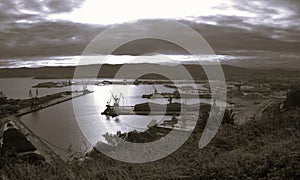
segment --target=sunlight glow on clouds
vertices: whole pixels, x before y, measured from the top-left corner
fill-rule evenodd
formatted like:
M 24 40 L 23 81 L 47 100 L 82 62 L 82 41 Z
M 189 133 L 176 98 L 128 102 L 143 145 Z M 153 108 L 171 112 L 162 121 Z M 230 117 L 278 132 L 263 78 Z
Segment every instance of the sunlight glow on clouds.
M 229 0 L 212 0 L 208 1 L 190 0 L 181 1 L 167 0 L 160 1 L 158 0 L 147 1 L 135 0 L 128 0 L 124 1 L 116 0 L 103 1 L 95 0 L 86 0 L 81 7 L 74 10 L 73 12 L 69 13 L 56 14 L 49 17 L 50 20 L 57 19 L 61 19 L 70 20 L 75 22 L 95 24 L 110 24 L 119 23 L 141 19 L 171 18 L 179 18 L 203 16 L 223 15 L 228 16 L 232 16 L 255 17 L 256 15 L 250 12 L 245 11 L 241 11 L 235 8 L 233 2 Z

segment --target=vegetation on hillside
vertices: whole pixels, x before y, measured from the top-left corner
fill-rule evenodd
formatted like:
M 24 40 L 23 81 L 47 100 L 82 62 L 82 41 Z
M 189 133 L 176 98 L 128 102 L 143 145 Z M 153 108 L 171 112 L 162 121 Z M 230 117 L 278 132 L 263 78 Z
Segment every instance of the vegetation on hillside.
M 230 178 L 237 179 L 254 178 L 252 179 L 265 178 L 295 179 L 300 178 L 300 113 L 299 108 L 293 107 L 282 111 L 276 106 L 265 111 L 262 119 L 250 121 L 245 124 L 239 126 L 228 123 L 222 124 L 216 136 L 208 146 L 202 149 L 198 149 L 198 144 L 201 133 L 200 129 L 203 127 L 203 123 L 198 123 L 197 128 L 183 146 L 166 158 L 153 162 L 142 164 L 130 164 L 114 160 L 102 154 L 95 150 L 85 155 L 83 160 L 78 157 L 66 163 L 52 163 L 32 164 L 20 159 L 14 154 L 1 148 L 1 171 L 2 177 L 8 177 L 12 179 L 20 179 L 20 177 L 28 177 L 28 179 L 110 179 L 138 179 L 145 178 L 149 179 L 180 178 L 214 178 L 219 179 Z M 124 136 L 126 139 L 133 135 L 135 141 L 147 138 L 151 130 L 141 133 L 133 133 L 129 136 Z M 73 174 L 64 171 L 62 167 L 66 167 L 72 170 Z

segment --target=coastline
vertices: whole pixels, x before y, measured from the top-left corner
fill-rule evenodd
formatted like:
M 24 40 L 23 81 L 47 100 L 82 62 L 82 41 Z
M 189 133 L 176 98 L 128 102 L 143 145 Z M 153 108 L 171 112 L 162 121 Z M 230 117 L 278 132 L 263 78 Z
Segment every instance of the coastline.
M 76 68 L 87 69 L 85 70 L 99 68 L 100 70 L 100 65 L 83 65 L 81 66 L 63 66 L 51 67 L 27 68 L 6 68 L 0 69 L 0 78 L 17 78 L 21 77 L 23 78 L 27 77 L 31 77 L 35 79 L 72 79 Z M 263 68 L 256 69 L 244 68 L 235 66 L 227 65 L 222 64 L 223 71 L 226 78 L 246 78 L 246 79 L 255 77 L 262 78 L 266 76 L 273 77 L 300 77 L 300 71 L 294 70 L 275 69 Z M 98 74 L 97 78 L 106 78 L 110 79 L 115 77 L 115 76 L 119 70 L 123 65 L 118 64 L 114 65 L 108 64 L 103 64 L 99 73 Z M 202 65 L 198 65 L 184 64 L 183 66 L 189 71 L 192 76 L 195 80 L 203 79 L 207 79 L 205 72 L 201 66 Z M 146 65 L 151 68 L 155 69 L 159 67 L 164 67 L 168 71 L 177 66 L 182 66 L 182 65 L 171 66 L 167 65 L 149 64 L 125 64 L 133 68 L 138 68 Z M 153 79 L 161 79 L 161 77 L 153 75 L 148 75 L 144 78 Z M 94 78 L 96 77 L 86 76 L 84 78 Z

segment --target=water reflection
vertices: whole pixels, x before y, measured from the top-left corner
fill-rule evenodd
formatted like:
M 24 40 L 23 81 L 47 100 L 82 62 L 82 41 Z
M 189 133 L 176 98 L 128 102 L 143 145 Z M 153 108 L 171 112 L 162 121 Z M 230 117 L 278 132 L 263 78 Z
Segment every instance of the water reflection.
M 43 139 L 57 152 L 63 156 L 68 155 L 59 148 L 67 149 L 71 145 L 73 146 L 73 150 L 85 150 L 84 144 L 87 144 L 87 148 L 90 148 L 99 141 L 103 141 L 104 139 L 102 135 L 106 133 L 115 133 L 118 131 L 126 132 L 134 130 L 143 131 L 147 129 L 147 125 L 154 119 L 158 122 L 162 122 L 166 117 L 158 115 L 153 116 L 121 115 L 118 119 L 114 118 L 109 119 L 101 114 L 104 110 L 108 100 L 111 98 L 111 92 L 116 95 L 123 94 L 125 99 L 119 105 L 132 106 L 138 103 L 142 103 L 150 100 L 141 98 L 142 94 L 153 92 L 153 85 L 141 85 L 137 86 L 133 85 L 110 85 L 104 86 L 88 85 L 87 88 L 94 91 L 94 93 L 74 99 L 42 110 L 34 113 L 23 116 L 21 119 L 30 129 Z M 1 90 L 10 97 L 15 98 L 27 98 L 30 87 L 40 82 L 55 81 L 62 81 L 60 80 L 37 80 L 29 78 L 14 78 L 10 79 L 0 79 L 1 83 Z M 45 95 L 63 91 L 70 90 L 71 87 L 60 88 L 40 89 L 40 95 Z M 156 85 L 158 92 L 172 92 L 175 90 L 162 86 L 164 85 Z M 166 99 L 154 99 L 153 102 L 164 104 L 168 103 Z M 191 104 L 200 102 L 198 100 L 191 99 L 186 103 Z M 86 140 L 79 127 L 78 122 L 81 128 L 85 130 L 85 134 L 89 141 Z M 75 85 L 71 88 L 81 90 L 82 89 L 82 85 Z M 74 112 L 73 104 L 81 105 L 79 106 L 81 107 Z M 210 100 L 201 100 L 203 101 L 210 102 Z M 173 100 L 179 102 L 182 100 Z

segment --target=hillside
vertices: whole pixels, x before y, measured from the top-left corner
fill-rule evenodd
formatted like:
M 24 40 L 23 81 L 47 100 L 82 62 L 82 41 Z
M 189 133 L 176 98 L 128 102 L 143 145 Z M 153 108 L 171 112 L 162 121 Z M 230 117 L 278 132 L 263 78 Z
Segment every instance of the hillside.
M 129 164 L 113 160 L 94 150 L 86 156 L 83 161 L 76 158 L 64 164 L 59 163 L 31 165 L 23 161 L 1 149 L 1 171 L 2 177 L 20 178 L 25 176 L 29 179 L 43 179 L 47 177 L 52 177 L 55 179 L 64 179 L 71 176 L 59 168 L 67 166 L 74 172 L 76 178 L 83 179 L 93 179 L 97 178 L 108 179 L 116 178 L 123 179 L 138 179 L 145 178 L 149 179 L 178 178 L 212 178 L 221 179 L 225 178 L 242 179 L 250 178 L 253 179 L 263 178 L 288 179 L 296 179 L 300 177 L 300 120 L 299 108 L 294 107 L 283 110 L 279 110 L 279 105 L 270 108 L 265 111 L 261 120 L 254 120 L 240 126 L 236 125 L 222 124 L 216 136 L 210 144 L 203 149 L 198 149 L 198 142 L 201 131 L 195 131 L 186 143 L 173 154 L 161 160 L 144 164 Z M 142 138 L 147 137 L 147 131 L 136 136 Z M 198 128 L 203 127 L 203 124 L 199 123 Z

